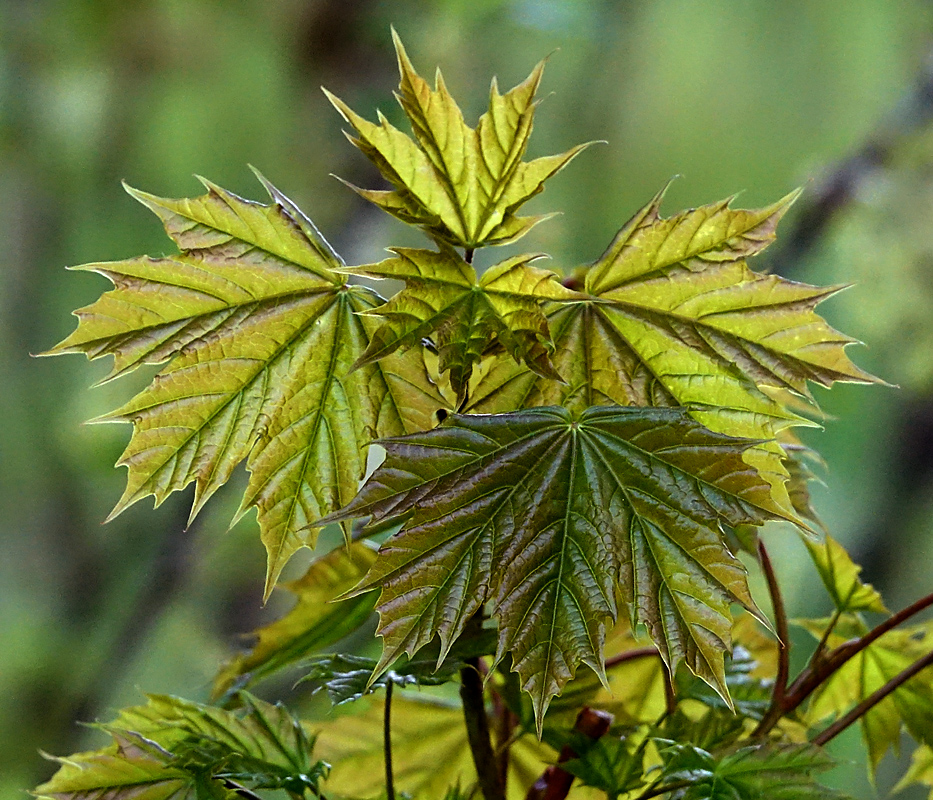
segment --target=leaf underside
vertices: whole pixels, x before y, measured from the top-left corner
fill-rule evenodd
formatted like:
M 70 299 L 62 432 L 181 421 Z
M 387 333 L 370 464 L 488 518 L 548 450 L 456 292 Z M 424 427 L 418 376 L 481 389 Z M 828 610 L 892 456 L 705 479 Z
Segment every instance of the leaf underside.
M 593 407 L 577 416 L 555 407 L 498 415 L 454 416 L 434 431 L 382 441 L 388 456 L 350 505 L 321 523 L 371 515 L 374 523 L 405 519 L 404 528 L 386 543 L 359 591 L 380 587 L 380 630 L 385 646 L 379 669 L 439 636 L 442 658 L 470 619 L 489 601 L 500 628 L 496 662 L 508 654 L 535 706 L 539 727 L 546 707 L 583 662 L 602 676 L 605 625 L 617 618 L 616 593 L 619 589 L 635 623 L 644 623 L 672 669 L 680 660 L 727 697 L 722 654 L 729 649 L 732 601 L 753 609 L 744 569 L 724 544 L 719 524 L 757 524 L 782 515 L 767 486 L 741 458 L 750 443 L 706 430 L 680 409 Z

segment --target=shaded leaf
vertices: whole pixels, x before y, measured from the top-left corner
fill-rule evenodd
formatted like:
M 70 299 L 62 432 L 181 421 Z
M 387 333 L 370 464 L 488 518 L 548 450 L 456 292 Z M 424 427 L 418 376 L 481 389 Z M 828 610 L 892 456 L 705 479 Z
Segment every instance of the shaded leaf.
M 443 247 L 438 251 L 396 248 L 394 257 L 377 264 L 345 269 L 348 273 L 406 281 L 406 288 L 386 303 L 369 313 L 383 318 L 383 323 L 375 332 L 368 348 L 357 361 L 357 365 L 368 364 L 396 351 L 420 344 L 424 338 L 432 337 L 439 354 L 439 372 L 450 372 L 451 383 L 458 398 L 463 396 L 474 365 L 494 340 L 518 363 L 525 364 L 537 374 L 552 380 L 560 380 L 548 356 L 553 349 L 546 319 L 540 305 L 545 301 L 571 300 L 579 295 L 561 286 L 553 273 L 528 265 L 539 256 L 524 255 L 510 258 L 488 269 L 478 280 L 474 269 L 451 248 Z
M 718 758 L 706 751 L 689 745 L 673 746 L 668 752 L 662 775 L 665 783 L 671 785 L 686 781 L 692 785 L 672 792 L 672 796 L 681 800 L 759 800 L 764 797 L 775 800 L 819 800 L 843 797 L 840 793 L 814 782 L 813 774 L 830 769 L 835 764 L 822 750 L 812 745 L 782 745 L 769 744 L 745 747 Z
M 476 774 L 469 748 L 461 707 L 395 693 L 391 706 L 393 761 L 396 790 L 410 794 L 414 800 L 434 800 L 445 795 L 450 787 L 458 785 L 465 791 L 476 782 Z M 363 713 L 347 714 L 322 723 L 317 728 L 316 755 L 335 765 L 326 786 L 330 795 L 358 797 L 372 797 L 384 791 L 383 728 L 384 702 L 375 698 Z M 522 797 L 547 764 L 556 761 L 557 753 L 528 734 L 511 743 L 507 786 L 508 798 Z
M 238 656 L 223 666 L 215 678 L 212 695 L 215 700 L 234 689 L 242 689 L 293 665 L 335 643 L 358 628 L 374 610 L 376 599 L 374 594 L 364 594 L 334 602 L 338 598 L 354 587 L 376 560 L 375 550 L 366 543 L 358 542 L 346 548 L 340 547 L 312 563 L 302 578 L 287 583 L 281 586 L 296 596 L 296 604 L 284 617 L 254 632 L 256 642 L 249 652 Z
M 806 719 L 812 725 L 833 716 L 840 716 L 881 687 L 933 648 L 933 637 L 928 624 L 897 629 L 888 632 L 850 659 L 814 692 L 806 711 Z M 869 767 L 873 774 L 889 747 L 898 747 L 903 726 L 919 742 L 933 745 L 933 686 L 925 675 L 921 674 L 908 681 L 864 714 L 860 720 L 864 740 L 869 756 Z M 852 638 L 862 635 L 868 631 L 856 615 L 843 615 L 826 642 L 832 648 Z M 822 637 L 826 627 L 826 621 L 810 620 L 803 624 L 817 639 Z
M 174 755 L 174 763 L 190 771 L 245 783 L 255 788 L 285 788 L 299 793 L 306 789 L 315 789 L 328 772 L 326 764 L 311 759 L 313 742 L 301 725 L 283 706 L 270 704 L 241 692 L 242 709 L 237 712 L 162 695 L 150 695 L 147 705 L 123 710 L 116 721 L 104 727 L 112 732 L 127 731 L 147 736 Z
M 395 191 L 376 191 L 354 188 L 360 195 L 406 223 L 418 225 L 435 237 L 467 248 L 513 241 L 524 234 L 543 217 L 518 217 L 514 211 L 543 188 L 543 182 L 561 169 L 587 145 L 578 146 L 560 155 L 523 161 L 536 107 L 535 95 L 544 70 L 541 62 L 527 79 L 503 96 L 493 79 L 488 110 L 473 130 L 468 126 L 438 71 L 434 90 L 416 73 L 397 34 L 393 33 L 401 77 L 398 99 L 411 124 L 415 140 L 398 130 L 379 113 L 379 124 L 371 123 L 353 112 L 346 104 L 325 90 L 328 97 L 359 137 L 347 137 L 376 165 L 386 179 L 395 186 Z
M 805 538 L 805 543 L 822 581 L 839 612 L 870 611 L 888 614 L 880 594 L 869 584 L 863 583 L 859 576 L 862 568 L 853 562 L 844 547 L 826 533 L 822 542 L 814 542 Z
M 470 410 L 489 414 L 514 408 L 561 404 L 576 408 L 607 404 L 687 406 L 699 422 L 714 431 L 772 441 L 779 430 L 805 421 L 772 395 L 775 389 L 807 395 L 808 380 L 827 386 L 838 380 L 865 382 L 876 380 L 850 363 L 843 350 L 852 340 L 829 327 L 814 311 L 816 305 L 839 290 L 812 286 L 750 271 L 745 260 L 761 252 L 774 238 L 776 225 L 796 196 L 796 192 L 767 208 L 756 210 L 731 209 L 727 200 L 665 218 L 659 215 L 662 191 L 623 227 L 604 254 L 573 281 L 594 299 L 555 307 L 548 316 L 555 347 L 552 362 L 567 385 L 546 381 L 501 358 L 491 359 L 472 386 Z M 790 513 L 790 503 L 784 484 L 788 476 L 781 447 L 771 441 L 749 449 L 745 457 L 771 485 L 775 500 Z
M 144 257 L 77 268 L 106 275 L 116 288 L 77 313 L 79 328 L 49 353 L 84 352 L 91 359 L 114 354 L 113 377 L 142 365 L 169 362 L 148 388 L 101 421 L 131 422 L 135 430 L 119 464 L 129 467 L 128 484 L 111 517 L 150 494 L 159 505 L 169 494 L 196 483 L 192 518 L 247 457 L 250 480 L 238 517 L 255 506 L 268 556 L 267 595 L 292 552 L 316 540 L 306 523 L 351 500 L 365 471 L 365 447 L 372 438 L 432 427 L 434 409 L 444 405 L 417 350 L 352 372 L 350 368 L 367 347 L 374 322 L 358 315 L 382 302 L 366 288 L 345 286 L 339 258 L 299 209 L 262 177 L 273 202 L 269 206 L 246 201 L 206 181 L 207 195 L 173 201 L 131 189 L 127 190 L 160 218 L 181 254 L 157 259 Z
M 723 543 L 719 522 L 756 524 L 782 516 L 766 485 L 741 459 L 750 442 L 707 431 L 680 409 L 593 407 L 576 416 L 559 407 L 488 416 L 451 416 L 443 426 L 430 432 L 382 441 L 388 456 L 351 504 L 320 523 L 372 515 L 375 522 L 406 519 L 403 529 L 386 542 L 360 591 L 381 587 L 379 631 L 385 643 L 380 670 L 404 652 L 412 654 L 438 634 L 443 658 L 470 618 L 490 600 L 499 625 L 498 662 L 509 653 L 525 688 L 532 695 L 539 727 L 548 704 L 584 662 L 602 676 L 605 625 L 617 618 L 616 591 L 620 588 L 635 624 L 643 622 L 671 667 L 682 661 L 727 697 L 722 655 L 729 649 L 732 601 L 753 609 L 744 568 Z
M 933 748 L 926 745 L 921 745 L 914 751 L 909 769 L 893 789 L 891 793 L 897 793 L 914 784 L 920 784 L 933 787 Z M 933 798 L 933 789 L 931 787 L 930 798 Z
M 39 798 L 51 798 L 55 800 L 194 800 L 198 795 L 198 777 L 171 765 L 173 755 L 154 743 L 138 735 L 125 732 L 114 736 L 114 744 L 102 750 L 76 754 L 66 759 L 56 757 L 61 766 L 50 780 L 36 788 L 34 794 Z M 218 784 L 216 788 L 219 797 L 228 796 Z
M 396 664 L 394 668 L 374 679 L 378 662 L 374 659 L 348 654 L 336 654 L 321 656 L 311 660 L 309 673 L 302 679 L 323 688 L 334 706 L 357 700 L 365 695 L 385 687 L 390 682 L 401 687 L 412 686 L 438 686 L 453 680 L 470 658 L 494 654 L 496 647 L 495 631 L 484 629 L 477 637 L 461 637 L 439 667 L 436 657 L 415 660 Z
M 605 791 L 611 800 L 621 794 L 644 787 L 644 749 L 647 739 L 638 744 L 633 741 L 633 737 L 618 738 L 611 736 L 604 736 L 594 742 L 579 756 L 560 765 L 562 769 L 577 777 L 585 785 Z

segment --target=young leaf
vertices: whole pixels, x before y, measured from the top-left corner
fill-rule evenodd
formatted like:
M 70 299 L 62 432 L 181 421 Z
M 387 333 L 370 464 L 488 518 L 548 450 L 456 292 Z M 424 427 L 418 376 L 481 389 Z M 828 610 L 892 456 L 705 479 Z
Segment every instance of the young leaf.
M 404 652 L 412 654 L 438 634 L 442 658 L 472 616 L 491 600 L 499 625 L 498 662 L 509 652 L 525 688 L 532 696 L 539 727 L 548 704 L 584 662 L 602 676 L 605 624 L 617 617 L 616 592 L 619 587 L 635 622 L 643 622 L 672 669 L 681 661 L 727 697 L 722 654 L 729 648 L 732 601 L 754 609 L 743 567 L 724 545 L 718 522 L 755 524 L 781 516 L 766 484 L 741 459 L 750 442 L 707 431 L 679 409 L 601 407 L 573 415 L 562 407 L 486 416 L 453 416 L 433 431 L 383 441 L 388 456 L 351 504 L 318 524 L 371 515 L 375 522 L 405 518 L 404 528 L 382 547 L 380 557 L 358 591 L 381 587 L 379 631 L 385 640 L 380 670 Z
M 406 281 L 406 288 L 386 303 L 368 313 L 385 319 L 356 365 L 369 364 L 401 348 L 406 349 L 431 336 L 439 353 L 439 371 L 451 373 L 450 380 L 459 399 L 463 397 L 474 365 L 494 340 L 516 361 L 549 380 L 561 380 L 548 359 L 553 349 L 546 319 L 541 307 L 542 302 L 571 300 L 580 296 L 556 282 L 554 273 L 528 265 L 538 256 L 516 256 L 493 266 L 477 280 L 475 270 L 450 247 L 442 247 L 439 252 L 397 248 L 395 257 L 376 264 L 342 271 L 381 279 L 390 278 Z
M 587 145 L 581 145 L 561 154 L 523 162 L 537 103 L 534 99 L 543 71 L 543 63 L 538 65 L 527 80 L 502 96 L 493 80 L 488 111 L 482 116 L 476 129 L 469 128 L 438 70 L 434 91 L 415 71 L 400 40 L 393 30 L 401 77 L 400 90 L 397 97 L 412 126 L 415 141 L 391 125 L 380 113 L 378 125 L 365 120 L 325 89 L 325 94 L 360 138 L 348 137 L 379 169 L 387 180 L 395 186 L 395 191 L 375 191 L 352 188 L 368 200 L 407 223 L 417 225 L 436 238 L 470 249 L 483 245 L 506 243 L 522 236 L 543 217 L 518 217 L 515 213 L 520 206 L 543 189 L 543 182 L 560 170 Z
M 170 493 L 196 483 L 192 518 L 247 457 L 250 481 L 238 516 L 255 506 L 268 556 L 267 595 L 288 558 L 298 548 L 315 542 L 307 523 L 351 500 L 365 469 L 365 447 L 374 435 L 395 435 L 432 426 L 434 409 L 444 405 L 417 351 L 350 371 L 368 345 L 373 324 L 357 313 L 377 306 L 382 300 L 365 288 L 348 286 L 336 271 L 344 265 L 300 210 L 263 178 L 272 200 L 270 206 L 249 202 L 205 181 L 209 193 L 194 199 L 171 200 L 128 189 L 132 195 L 158 215 L 181 254 L 157 259 L 147 257 L 78 267 L 108 276 L 116 288 L 77 313 L 79 328 L 49 353 L 84 352 L 91 358 L 114 354 L 113 378 L 144 363 L 169 362 L 146 390 L 101 420 L 133 423 L 133 436 L 119 463 L 129 468 L 127 488 L 110 517 L 150 494 L 159 505 Z
M 806 712 L 806 720 L 812 725 L 829 717 L 841 715 L 885 684 L 933 648 L 933 638 L 928 624 L 889 631 L 849 660 L 814 692 Z M 933 688 L 928 681 L 919 676 L 910 680 L 864 714 L 860 720 L 865 744 L 869 754 L 869 767 L 872 774 L 889 748 L 899 744 L 902 726 L 919 742 L 933 744 Z M 838 622 L 828 640 L 828 646 L 834 647 L 865 632 L 865 628 L 856 615 L 844 615 Z M 804 621 L 804 626 L 817 638 L 822 638 L 826 623 L 816 620 Z
M 245 693 L 240 693 L 244 708 L 239 712 L 199 704 L 169 696 L 150 695 L 147 705 L 123 710 L 116 721 L 104 727 L 116 735 L 123 731 L 146 736 L 174 755 L 174 763 L 195 774 L 204 774 L 249 785 L 255 788 L 283 788 L 300 793 L 306 789 L 317 790 L 318 784 L 327 774 L 326 763 L 311 760 L 313 742 L 301 725 L 283 706 L 269 704 Z
M 395 693 L 391 707 L 393 762 L 396 792 L 406 792 L 415 800 L 434 800 L 445 795 L 450 787 L 458 785 L 466 789 L 477 781 L 460 707 Z M 345 797 L 375 797 L 384 791 L 384 701 L 375 699 L 363 713 L 347 714 L 322 722 L 316 729 L 316 755 L 334 765 L 327 783 L 328 794 Z M 547 764 L 556 761 L 557 753 L 530 735 L 523 735 L 511 744 L 507 785 L 507 797 L 522 797 Z
M 114 743 L 100 751 L 75 754 L 68 758 L 56 758 L 61 766 L 51 779 L 36 788 L 33 794 L 40 800 L 89 800 L 96 798 L 111 800 L 193 800 L 200 795 L 198 783 L 204 783 L 205 779 L 172 765 L 173 755 L 152 742 L 136 734 L 122 732 L 113 734 Z M 236 797 L 220 785 L 215 784 L 213 797 Z
M 917 747 L 912 755 L 911 765 L 906 773 L 891 792 L 896 794 L 911 785 L 920 784 L 933 787 L 933 750 L 930 746 L 922 745 Z M 930 798 L 933 798 L 933 788 L 931 788 Z
M 689 787 L 673 794 L 680 800 L 759 800 L 764 797 L 774 800 L 826 800 L 843 797 L 839 793 L 815 782 L 812 774 L 831 768 L 835 764 L 823 751 L 813 745 L 781 745 L 768 744 L 745 747 L 718 758 L 699 748 L 684 745 L 671 748 L 662 773 L 665 784 L 690 783 Z
M 644 784 L 645 763 L 644 750 L 647 739 L 643 739 L 641 744 L 637 745 L 632 741 L 633 737 L 618 738 L 611 736 L 604 736 L 587 747 L 583 754 L 560 765 L 562 769 L 577 777 L 582 784 L 606 792 L 609 799 L 613 800 L 621 794 L 641 788 Z
M 805 538 L 805 543 L 822 581 L 839 612 L 872 611 L 882 613 L 889 613 L 885 606 L 879 593 L 869 584 L 864 583 L 858 578 L 862 568 L 854 563 L 842 545 L 826 533 L 823 542 L 817 543 Z
M 558 306 L 548 316 L 555 347 L 552 362 L 567 384 L 544 380 L 503 359 L 493 360 L 471 389 L 470 411 L 492 413 L 514 408 L 556 404 L 583 407 L 605 404 L 687 406 L 699 422 L 714 431 L 772 441 L 780 429 L 805 421 L 759 387 L 781 389 L 807 395 L 807 380 L 827 386 L 838 380 L 865 382 L 876 380 L 850 363 L 843 349 L 851 340 L 829 327 L 814 311 L 816 305 L 839 290 L 816 287 L 750 271 L 745 260 L 761 252 L 774 238 L 777 224 L 796 196 L 796 192 L 767 208 L 756 210 L 731 209 L 727 200 L 663 219 L 659 213 L 663 190 L 622 228 L 604 254 L 577 279 L 592 299 Z M 749 449 L 746 458 L 772 486 L 776 502 L 789 511 L 790 503 L 784 484 L 788 477 L 780 446 L 771 442 Z
M 375 561 L 376 553 L 367 543 L 357 542 L 346 548 L 340 547 L 312 563 L 303 578 L 281 585 L 296 596 L 297 602 L 284 617 L 255 632 L 256 643 L 248 653 L 240 655 L 223 666 L 214 680 L 212 697 L 216 700 L 234 689 L 246 688 L 267 677 L 289 667 L 338 641 L 358 628 L 374 610 L 376 599 L 375 594 L 364 594 L 335 602 L 336 598 L 346 593 L 356 585 Z

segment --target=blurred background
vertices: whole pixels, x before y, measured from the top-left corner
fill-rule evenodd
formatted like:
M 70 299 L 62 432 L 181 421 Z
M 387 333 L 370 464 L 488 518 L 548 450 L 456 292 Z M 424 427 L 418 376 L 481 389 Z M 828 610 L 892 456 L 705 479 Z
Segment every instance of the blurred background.
M 341 135 L 341 121 L 318 89 L 323 84 L 371 119 L 377 106 L 397 121 L 391 90 L 398 83 L 388 26 L 395 24 L 423 75 L 439 64 L 472 124 L 484 107 L 490 76 L 511 87 L 550 53 L 531 156 L 559 152 L 581 141 L 605 139 L 550 182 L 532 210 L 564 212 L 522 241 L 523 249 L 549 252 L 560 270 L 597 258 L 620 225 L 671 177 L 680 174 L 664 201 L 667 213 L 741 192 L 737 205 L 762 206 L 803 184 L 807 195 L 781 226 L 782 241 L 759 262 L 797 280 L 856 285 L 821 307 L 832 324 L 871 345 L 851 348 L 853 360 L 901 388 L 841 386 L 817 396 L 832 419 L 806 439 L 830 464 L 815 501 L 830 530 L 849 547 L 894 609 L 933 589 L 933 26 L 933 6 L 918 0 L 852 0 L 836 3 L 707 0 L 399 0 L 0 0 L 0 797 L 17 797 L 53 771 L 37 750 L 65 754 L 88 745 L 88 732 L 75 721 L 105 719 L 149 690 L 205 700 L 214 671 L 243 633 L 282 611 L 281 599 L 260 607 L 264 556 L 252 519 L 226 532 L 244 481 L 220 493 L 190 531 L 183 531 L 190 497 L 175 497 L 155 512 L 143 501 L 106 526 L 100 524 L 122 492 L 124 473 L 111 467 L 128 439 L 128 428 L 81 424 L 127 400 L 148 376 L 136 375 L 89 391 L 108 366 L 79 358 L 33 359 L 73 330 L 72 309 L 90 302 L 107 286 L 101 277 L 65 273 L 65 265 L 172 251 L 156 219 L 122 191 L 120 180 L 167 197 L 200 194 L 195 172 L 249 198 L 266 199 L 246 165 L 251 162 L 304 209 L 351 264 L 380 259 L 384 246 L 418 242 L 401 224 L 364 205 L 328 174 L 375 187 L 373 170 Z M 829 610 L 802 546 L 789 527 L 768 532 L 793 615 L 817 616 Z M 902 767 L 889 755 L 873 790 L 859 767 L 838 769 L 830 779 L 862 799 L 886 794 Z M 840 759 L 862 763 L 855 728 L 833 744 Z

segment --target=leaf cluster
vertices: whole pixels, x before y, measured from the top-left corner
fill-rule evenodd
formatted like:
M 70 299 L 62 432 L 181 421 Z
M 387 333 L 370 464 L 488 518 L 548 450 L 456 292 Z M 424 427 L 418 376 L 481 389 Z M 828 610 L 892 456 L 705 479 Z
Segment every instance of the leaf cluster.
M 548 215 L 520 216 L 520 208 L 586 147 L 526 160 L 544 65 L 503 95 L 493 80 L 487 112 L 470 128 L 439 73 L 432 89 L 394 36 L 401 78 L 397 98 L 413 132 L 403 133 L 380 114 L 375 124 L 327 94 L 353 132 L 347 135 L 393 188 L 355 190 L 361 197 L 427 235 L 425 248 L 396 248 L 380 263 L 347 266 L 303 212 L 260 174 L 269 204 L 246 201 L 205 180 L 206 195 L 170 200 L 127 188 L 161 220 L 179 253 L 80 266 L 108 277 L 114 288 L 78 312 L 78 328 L 50 352 L 114 357 L 108 381 L 148 364 L 161 367 L 145 390 L 100 420 L 132 424 L 132 436 L 119 463 L 128 468 L 127 487 L 111 516 L 150 494 L 156 503 L 194 483 L 193 518 L 243 462 L 250 476 L 235 522 L 255 508 L 268 559 L 266 596 L 296 549 L 315 546 L 324 525 L 341 524 L 347 545 L 315 558 L 305 576 L 282 586 L 296 598 L 287 615 L 254 633 L 254 644 L 219 670 L 210 707 L 157 696 L 108 725 L 109 748 L 72 757 L 37 793 L 44 797 L 230 797 L 253 789 L 357 797 L 406 791 L 414 797 L 461 796 L 478 782 L 489 800 L 580 783 L 628 800 L 838 796 L 812 777 L 832 765 L 822 746 L 856 718 L 864 729 L 873 769 L 904 729 L 923 745 L 906 780 L 929 782 L 933 694 L 914 674 L 929 663 L 928 626 L 897 627 L 933 601 L 930 597 L 871 628 L 864 615 L 890 613 L 840 544 L 824 536 L 806 490 L 815 457 L 789 432 L 820 414 L 809 385 L 881 382 L 852 363 L 844 350 L 853 340 L 827 325 L 815 308 L 842 287 L 816 287 L 754 270 L 749 262 L 770 245 L 797 192 L 761 209 L 735 209 L 728 199 L 664 218 L 661 191 L 630 219 L 593 263 L 552 272 L 534 265 L 540 253 L 511 254 L 480 274 L 472 264 L 477 248 L 515 243 Z M 759 529 L 771 520 L 797 526 L 836 611 L 830 620 L 799 620 L 818 640 L 805 668 L 791 681 L 787 614 Z M 308 724 L 241 691 L 279 673 L 301 676 L 349 713 Z M 339 647 L 377 611 L 383 648 L 378 659 Z M 749 591 L 748 566 L 760 566 L 770 590 L 775 632 Z M 610 731 L 593 736 L 579 727 L 581 708 L 613 716 Z M 358 279 L 400 281 L 403 289 L 385 299 Z M 366 469 L 379 446 L 385 453 L 381 466 Z M 460 676 L 461 702 L 446 690 Z M 469 695 L 481 673 L 480 698 Z

